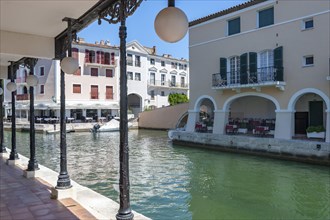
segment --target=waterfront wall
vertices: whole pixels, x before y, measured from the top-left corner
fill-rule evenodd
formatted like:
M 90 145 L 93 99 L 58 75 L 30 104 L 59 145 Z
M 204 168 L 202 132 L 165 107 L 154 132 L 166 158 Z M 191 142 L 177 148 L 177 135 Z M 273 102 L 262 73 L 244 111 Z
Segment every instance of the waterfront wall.
M 139 128 L 156 129 L 165 129 L 163 130 L 171 129 L 175 129 L 178 122 L 185 113 L 187 113 L 189 104 L 187 103 L 183 103 L 177 105 L 160 108 L 154 109 L 156 110 L 141 112 L 139 115 Z
M 278 158 L 312 163 L 326 165 L 330 165 L 330 143 L 314 141 L 296 140 L 289 140 L 269 138 L 259 137 L 253 137 L 233 135 L 223 135 L 208 133 L 202 133 L 179 131 L 170 131 L 170 137 L 175 145 L 176 144 L 194 146 L 205 148 L 210 148 L 222 151 L 235 152 L 260 155 Z

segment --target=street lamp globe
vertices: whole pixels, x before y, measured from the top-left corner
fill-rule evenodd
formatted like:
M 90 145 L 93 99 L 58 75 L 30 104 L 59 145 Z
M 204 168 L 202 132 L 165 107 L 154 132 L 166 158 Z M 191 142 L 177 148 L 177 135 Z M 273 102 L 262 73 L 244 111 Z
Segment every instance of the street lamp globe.
M 182 39 L 186 34 L 188 30 L 188 20 L 186 15 L 181 9 L 174 7 L 167 7 L 159 12 L 155 19 L 154 26 L 156 32 L 159 37 L 163 40 L 170 43 L 174 43 Z
M 16 83 L 12 82 L 9 82 L 6 86 L 6 87 L 10 92 L 14 92 L 17 88 L 17 87 Z
M 79 66 L 78 60 L 72 57 L 65 57 L 61 62 L 60 64 L 61 68 L 64 72 L 68 74 L 72 74 L 76 71 L 78 70 Z
M 28 77 L 27 75 L 26 81 L 29 86 L 32 87 L 36 86 L 38 83 L 38 77 L 34 75 L 29 75 Z
M 3 89 L 1 87 L 0 89 L 0 95 L 4 94 L 3 93 Z

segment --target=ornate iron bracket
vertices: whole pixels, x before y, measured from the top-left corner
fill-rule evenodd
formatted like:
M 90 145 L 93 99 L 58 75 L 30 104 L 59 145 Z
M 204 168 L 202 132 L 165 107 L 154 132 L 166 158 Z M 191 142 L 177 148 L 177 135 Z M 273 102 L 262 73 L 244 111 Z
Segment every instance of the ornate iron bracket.
M 63 59 L 66 55 L 66 51 L 71 47 L 72 41 L 76 41 L 77 37 L 77 33 L 76 30 L 72 30 L 71 35 L 72 36 L 68 36 L 69 33 L 67 31 L 67 35 L 55 41 L 55 59 Z M 66 17 L 61 21 L 67 21 L 71 20 L 72 24 L 70 25 L 73 25 L 79 22 L 75 19 Z M 71 41 L 69 40 L 72 39 Z
M 98 22 L 99 26 L 102 22 L 102 20 L 104 20 L 111 24 L 115 24 L 121 21 L 122 20 L 121 15 L 121 3 L 122 2 L 118 1 L 103 10 L 99 12 Z M 125 18 L 133 14 L 140 5 L 141 4 L 143 0 L 127 0 L 126 2 L 125 0 L 124 10 L 124 14 Z
M 26 58 L 24 61 L 24 66 L 28 68 L 30 71 L 34 68 L 38 61 L 38 59 L 36 58 Z

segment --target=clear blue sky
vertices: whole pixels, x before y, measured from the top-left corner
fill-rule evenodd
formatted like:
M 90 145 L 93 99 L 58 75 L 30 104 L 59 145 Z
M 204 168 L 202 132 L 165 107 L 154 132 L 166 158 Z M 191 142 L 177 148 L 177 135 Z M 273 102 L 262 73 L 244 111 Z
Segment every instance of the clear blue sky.
M 176 43 L 167 43 L 159 39 L 154 29 L 154 21 L 156 16 L 163 8 L 167 7 L 167 0 L 144 0 L 134 14 L 127 19 L 127 42 L 135 40 L 139 41 L 143 45 L 148 47 L 157 46 L 157 54 L 161 55 L 164 54 L 170 54 L 176 58 L 189 58 L 188 49 L 188 34 L 180 41 Z M 189 21 L 191 21 L 208 15 L 228 8 L 242 3 L 248 0 L 176 0 L 175 5 L 186 13 Z M 103 20 L 101 25 L 97 25 L 97 21 L 92 24 L 80 32 L 77 36 L 84 38 L 86 42 L 93 43 L 96 41 L 105 40 L 110 40 L 111 45 L 119 45 L 119 40 L 118 31 L 119 25 L 110 24 L 104 21 Z

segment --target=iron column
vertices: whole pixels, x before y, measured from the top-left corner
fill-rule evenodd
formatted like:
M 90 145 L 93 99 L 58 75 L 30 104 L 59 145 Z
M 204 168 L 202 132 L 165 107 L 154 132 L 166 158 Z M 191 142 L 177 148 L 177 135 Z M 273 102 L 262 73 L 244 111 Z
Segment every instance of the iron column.
M 3 111 L 4 95 L 4 89 L 3 80 L 0 80 L 0 86 L 2 90 L 2 94 L 0 96 L 0 153 L 5 153 L 7 152 L 4 144 L 4 135 L 3 118 L 4 116 Z
M 9 158 L 9 160 L 14 160 L 19 159 L 16 148 L 16 114 L 15 101 L 16 89 L 14 92 L 13 90 L 11 94 L 12 104 L 12 112 L 11 123 L 12 121 L 11 136 L 12 146 Z M 16 72 L 15 74 L 16 69 L 16 67 L 14 71 L 14 62 L 11 62 L 10 71 L 10 76 L 11 82 L 15 83 L 14 82 L 14 81 L 16 77 Z

